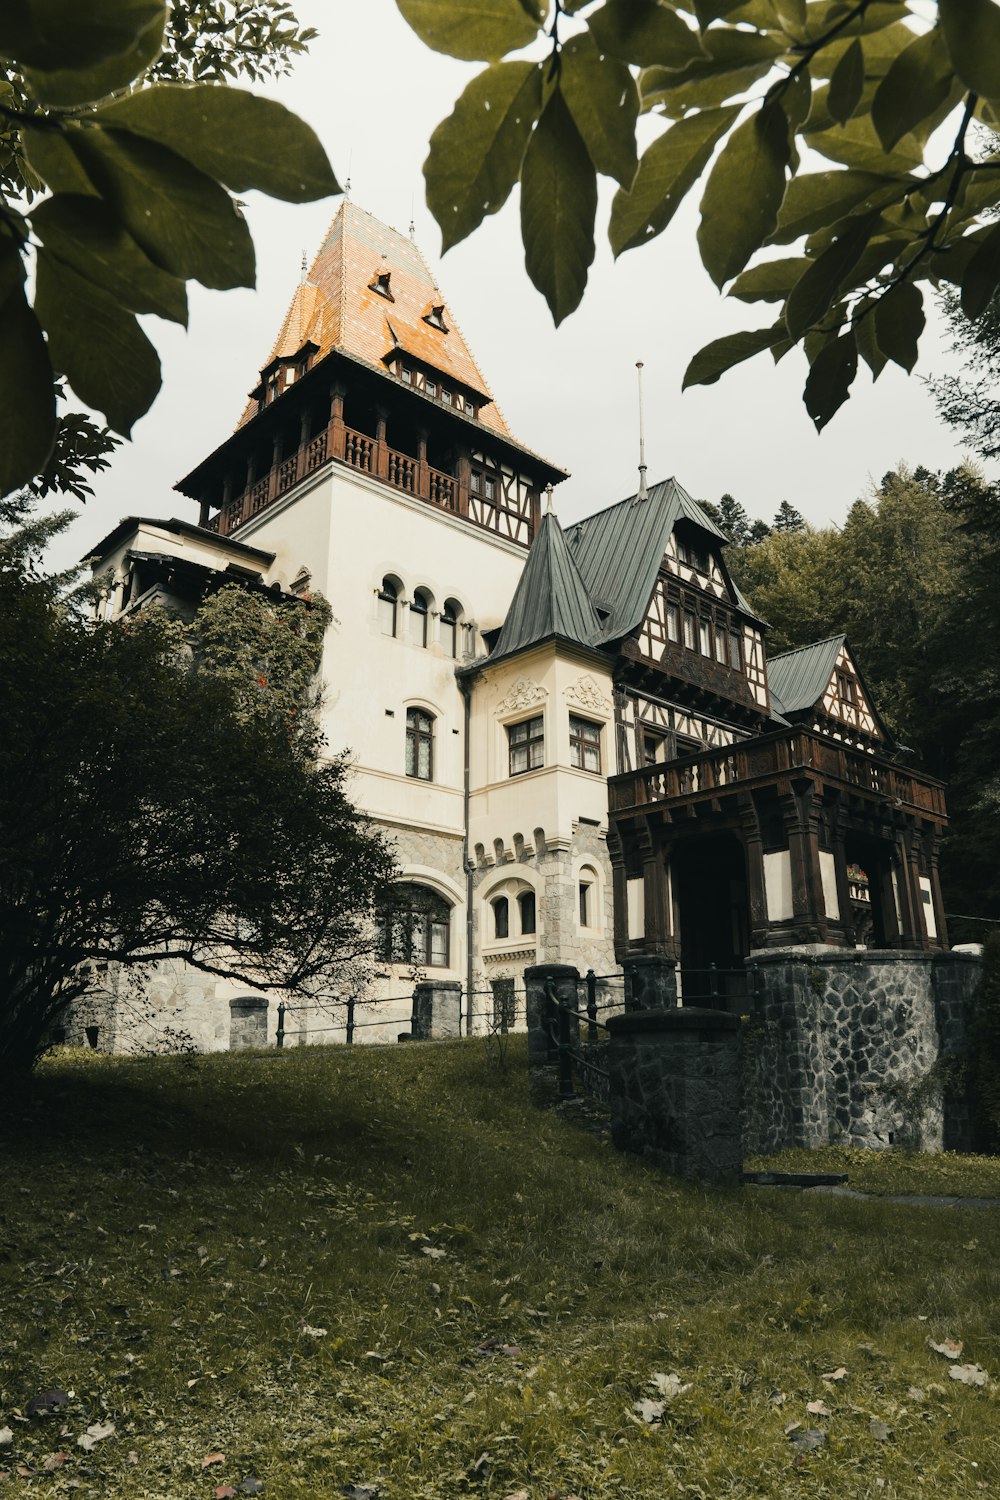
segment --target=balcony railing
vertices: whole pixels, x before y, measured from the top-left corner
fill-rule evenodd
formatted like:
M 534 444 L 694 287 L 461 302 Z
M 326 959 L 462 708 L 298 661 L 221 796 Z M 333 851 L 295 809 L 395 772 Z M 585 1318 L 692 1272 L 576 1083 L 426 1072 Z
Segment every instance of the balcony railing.
M 836 783 L 848 790 L 887 799 L 902 807 L 946 819 L 943 785 L 803 729 L 794 729 L 703 752 L 682 760 L 658 763 L 616 776 L 609 779 L 609 804 L 612 812 L 625 813 L 668 801 L 688 799 L 700 800 L 732 788 L 765 784 L 780 776 L 801 773 Z
M 442 510 L 467 516 L 474 522 L 509 538 L 513 534 L 506 512 L 479 499 L 476 516 L 470 515 L 468 488 L 454 475 L 436 469 L 423 460 L 396 450 L 374 437 L 347 427 L 340 421 L 331 421 L 329 427 L 272 466 L 267 473 L 258 477 L 225 504 L 219 512 L 202 524 L 225 537 L 263 510 L 300 481 L 334 459 Z M 527 546 L 533 526 L 527 521 L 525 538 L 514 537 Z

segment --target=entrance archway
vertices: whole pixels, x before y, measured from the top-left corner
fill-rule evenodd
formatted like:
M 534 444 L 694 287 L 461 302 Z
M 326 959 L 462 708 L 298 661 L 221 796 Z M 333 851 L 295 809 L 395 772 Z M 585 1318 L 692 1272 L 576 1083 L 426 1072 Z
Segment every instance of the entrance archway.
M 750 945 L 747 880 L 744 851 L 736 836 L 728 832 L 681 839 L 674 847 L 671 864 L 675 930 L 679 938 L 682 994 L 688 1003 L 726 1008 L 728 995 L 735 999 L 745 993 L 743 976 L 710 971 L 742 970 Z

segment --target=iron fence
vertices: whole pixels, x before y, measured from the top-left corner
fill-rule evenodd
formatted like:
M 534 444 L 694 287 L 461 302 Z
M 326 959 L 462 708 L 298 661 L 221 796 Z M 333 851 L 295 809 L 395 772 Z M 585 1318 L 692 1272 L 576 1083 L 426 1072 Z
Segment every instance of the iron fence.
M 294 1036 L 299 1045 L 318 1037 L 339 1032 L 348 1046 L 356 1043 L 358 1032 L 370 1028 L 397 1025 L 397 1036 L 413 1035 L 414 992 L 378 997 L 343 996 L 300 1005 L 283 1002 L 278 1004 L 276 1046 L 283 1049 Z M 513 980 L 504 979 L 486 989 L 462 990 L 458 1022 L 460 1035 L 504 1035 L 523 1027 L 526 1022 L 525 991 Z M 410 1006 L 409 1016 L 380 1013 L 387 1007 Z M 330 1019 L 330 1025 L 313 1025 L 311 1019 L 323 1014 Z M 289 1026 L 289 1018 L 304 1018 L 298 1027 Z

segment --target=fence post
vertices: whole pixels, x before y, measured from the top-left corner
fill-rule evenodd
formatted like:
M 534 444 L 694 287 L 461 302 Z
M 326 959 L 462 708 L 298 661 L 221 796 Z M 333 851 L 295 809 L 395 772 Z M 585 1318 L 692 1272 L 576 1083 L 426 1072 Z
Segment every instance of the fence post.
M 709 965 L 710 985 L 710 997 L 713 1002 L 718 999 L 718 981 L 717 966 L 714 962 Z
M 277 1026 L 276 1045 L 278 1049 L 282 1049 L 284 1045 L 285 1035 L 285 1016 L 287 1008 L 285 1002 L 280 1002 L 277 1011 Z
M 526 1018 L 528 1037 L 528 1067 L 544 1066 L 557 1061 L 558 1041 L 558 1027 L 555 1011 L 559 999 L 564 998 L 572 1010 L 577 1008 L 580 976 L 577 968 L 569 965 L 544 964 L 527 967 L 524 972 Z
M 588 1043 L 597 1044 L 598 1040 L 597 1017 L 597 976 L 592 966 L 586 973 L 587 999 L 586 1007 L 588 1018 Z
M 574 1097 L 572 1065 L 570 1015 L 565 999 L 557 999 L 550 989 L 550 998 L 556 1007 L 558 1046 L 559 1098 L 566 1099 Z
M 355 1019 L 355 1008 L 356 1000 L 353 996 L 346 1001 L 347 1007 L 346 1043 L 350 1045 L 354 1042 Z

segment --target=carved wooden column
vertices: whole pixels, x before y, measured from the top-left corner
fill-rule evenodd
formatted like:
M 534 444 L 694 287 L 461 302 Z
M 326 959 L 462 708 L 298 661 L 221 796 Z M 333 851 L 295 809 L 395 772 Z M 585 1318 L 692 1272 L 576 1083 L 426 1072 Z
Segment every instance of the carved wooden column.
M 937 944 L 943 949 L 948 949 L 949 945 L 947 921 L 944 909 L 943 894 L 941 889 L 939 871 L 939 839 L 937 834 L 932 832 L 925 835 L 925 844 L 933 905 L 937 929 Z
M 429 468 L 427 460 L 427 434 L 426 429 L 418 429 L 417 436 L 417 457 L 416 494 L 421 498 L 426 500 L 430 499 L 430 483 Z
M 468 450 L 463 449 L 458 452 L 456 460 L 455 469 L 457 484 L 457 497 L 458 513 L 465 516 L 469 515 L 471 466 L 471 456 Z
M 388 450 L 386 438 L 387 424 L 387 412 L 385 408 L 379 406 L 376 410 L 376 442 L 374 472 L 381 479 L 388 481 L 389 463 Z
M 815 791 L 813 782 L 800 776 L 791 782 L 791 796 L 782 799 L 790 855 L 793 915 L 797 927 L 796 940 L 807 942 L 826 942 L 827 932 L 819 856 L 819 816 L 813 802 Z
M 764 868 L 762 835 L 757 809 L 751 793 L 745 792 L 739 795 L 738 800 L 747 877 L 750 934 L 752 946 L 758 948 L 766 945 L 768 929 L 768 916 Z
M 276 434 L 272 442 L 271 463 L 268 479 L 267 504 L 276 498 L 278 491 L 278 472 L 281 456 L 281 446 L 280 435 Z
M 667 830 L 659 817 L 642 819 L 640 838 L 643 873 L 645 951 L 673 957 L 674 947 L 667 875 L 666 859 L 669 849 Z
M 331 393 L 331 409 L 327 428 L 328 442 L 327 457 L 343 459 L 345 455 L 345 433 L 344 408 L 345 388 L 339 383 L 332 386 Z
M 847 874 L 846 839 L 843 804 L 838 797 L 832 816 L 832 844 L 837 895 L 840 912 L 840 920 L 846 946 L 854 946 L 854 925 Z
M 915 877 L 912 854 L 913 834 L 912 827 L 897 828 L 895 848 L 901 924 L 901 945 L 905 948 L 922 948 L 925 944 L 923 921 L 919 908 L 919 887 Z

